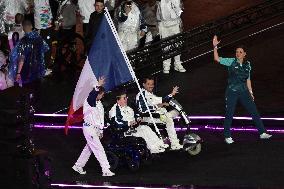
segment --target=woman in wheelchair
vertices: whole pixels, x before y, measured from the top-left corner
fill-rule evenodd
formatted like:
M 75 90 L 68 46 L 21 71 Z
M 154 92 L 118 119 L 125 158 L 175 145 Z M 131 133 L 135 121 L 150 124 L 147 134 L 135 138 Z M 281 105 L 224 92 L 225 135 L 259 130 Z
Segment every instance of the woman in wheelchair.
M 146 142 L 147 146 L 151 153 L 157 153 L 164 152 L 168 145 L 163 142 L 152 130 L 149 126 L 145 125 L 141 125 L 139 124 L 141 120 L 142 119 L 136 118 L 133 109 L 127 105 L 127 96 L 125 91 L 120 91 L 116 98 L 117 102 L 111 109 L 109 113 L 109 116 L 113 123 L 117 127 L 123 128 L 128 127 L 128 131 L 125 132 L 124 135 L 139 137 L 143 138 Z

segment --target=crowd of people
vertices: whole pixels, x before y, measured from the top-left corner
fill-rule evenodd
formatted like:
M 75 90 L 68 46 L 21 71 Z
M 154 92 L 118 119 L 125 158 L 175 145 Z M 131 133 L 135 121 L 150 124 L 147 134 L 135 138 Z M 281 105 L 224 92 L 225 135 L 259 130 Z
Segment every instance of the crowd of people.
M 159 40 L 181 32 L 181 20 L 182 6 L 179 0 L 151 0 L 147 1 L 139 0 L 134 1 L 130 0 L 125 0 L 121 1 L 115 0 L 0 0 L 0 7 L 1 12 L 0 23 L 0 31 L 2 38 L 7 38 L 8 41 L 2 40 L 1 50 L 3 54 L 1 60 L 6 59 L 1 62 L 2 67 L 6 66 L 1 73 L 1 82 L 7 85 L 1 84 L 1 90 L 13 85 L 14 81 L 20 81 L 14 74 L 8 71 L 8 63 L 15 60 L 10 60 L 14 58 L 16 52 L 20 56 L 29 56 L 34 53 L 34 48 L 20 52 L 18 45 L 30 38 L 25 36 L 30 32 L 37 32 L 43 44 L 47 44 L 48 49 L 42 53 L 44 58 L 41 63 L 45 65 L 45 74 L 49 74 L 52 67 L 51 55 L 52 49 L 52 42 L 55 37 L 60 41 L 72 41 L 75 35 L 78 22 L 78 15 L 81 19 L 83 27 L 83 35 L 85 42 L 85 54 L 87 55 L 95 36 L 106 6 L 107 7 L 117 28 L 118 34 L 122 43 L 124 50 L 128 51 L 138 47 L 142 47 L 146 44 L 159 41 Z M 180 59 L 180 54 L 174 57 L 174 69 L 179 72 L 186 72 Z M 171 59 L 163 61 L 163 73 L 168 74 L 171 66 Z M 25 31 L 23 27 L 24 20 L 32 23 L 32 31 Z M 23 78 L 25 77 L 19 72 L 15 72 Z M 33 62 L 32 57 L 28 61 Z M 44 74 L 38 74 L 41 78 Z M 29 41 L 32 45 L 35 42 Z M 22 45 L 21 48 L 27 48 Z

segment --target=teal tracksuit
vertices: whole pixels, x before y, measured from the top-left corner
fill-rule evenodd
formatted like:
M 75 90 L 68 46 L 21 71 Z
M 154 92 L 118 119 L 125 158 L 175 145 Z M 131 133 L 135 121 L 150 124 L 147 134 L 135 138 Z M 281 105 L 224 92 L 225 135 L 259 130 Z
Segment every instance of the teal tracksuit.
M 228 67 L 228 84 L 225 95 L 226 105 L 226 111 L 224 123 L 224 134 L 225 138 L 231 137 L 230 129 L 236 104 L 239 99 L 241 103 L 247 110 L 250 114 L 258 130 L 259 134 L 265 133 L 265 128 L 258 112 L 255 104 L 248 90 L 247 85 L 247 81 L 250 77 L 250 73 L 251 69 L 250 62 L 246 61 L 242 64 L 239 63 L 236 58 L 220 58 L 220 64 L 224 65 Z

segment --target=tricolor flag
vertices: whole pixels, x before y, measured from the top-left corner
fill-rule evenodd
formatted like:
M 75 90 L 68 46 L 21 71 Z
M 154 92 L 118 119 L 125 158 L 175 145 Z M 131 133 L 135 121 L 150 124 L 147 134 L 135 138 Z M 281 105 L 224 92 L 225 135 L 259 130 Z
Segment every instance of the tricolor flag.
M 67 135 L 68 126 L 83 120 L 82 106 L 84 101 L 97 83 L 97 78 L 103 76 L 106 78 L 106 82 L 104 86 L 107 92 L 115 87 L 122 84 L 134 79 L 137 81 L 133 70 L 119 40 L 118 36 L 112 21 L 107 10 L 106 11 L 103 16 L 98 30 L 87 58 L 76 86 L 72 101 L 70 106 L 68 115 L 67 120 L 65 126 L 65 132 Z

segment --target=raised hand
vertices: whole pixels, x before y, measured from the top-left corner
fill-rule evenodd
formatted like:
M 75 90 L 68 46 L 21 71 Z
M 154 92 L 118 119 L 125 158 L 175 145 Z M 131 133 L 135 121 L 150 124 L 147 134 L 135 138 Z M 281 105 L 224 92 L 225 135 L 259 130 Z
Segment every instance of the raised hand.
M 98 86 L 103 86 L 105 83 L 106 79 L 103 75 L 102 77 L 99 77 L 98 82 Z
M 215 47 L 220 43 L 220 39 L 218 42 L 218 39 L 216 35 L 213 37 L 213 46 Z
M 177 94 L 178 93 L 179 93 L 178 89 L 180 88 L 177 86 L 175 86 L 172 91 L 171 95 L 173 96 Z

